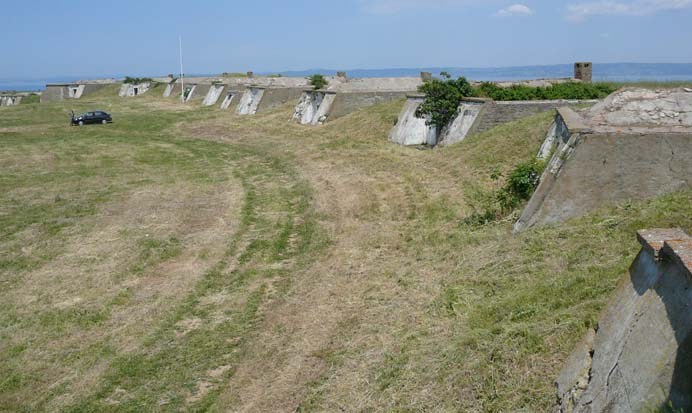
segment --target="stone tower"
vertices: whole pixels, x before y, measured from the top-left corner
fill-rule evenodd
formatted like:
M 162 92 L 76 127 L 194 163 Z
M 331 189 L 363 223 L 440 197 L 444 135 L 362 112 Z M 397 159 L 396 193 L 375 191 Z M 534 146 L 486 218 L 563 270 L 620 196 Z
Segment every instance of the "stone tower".
M 585 83 L 592 83 L 592 78 L 593 64 L 590 62 L 578 62 L 574 64 L 574 78 L 580 80 Z

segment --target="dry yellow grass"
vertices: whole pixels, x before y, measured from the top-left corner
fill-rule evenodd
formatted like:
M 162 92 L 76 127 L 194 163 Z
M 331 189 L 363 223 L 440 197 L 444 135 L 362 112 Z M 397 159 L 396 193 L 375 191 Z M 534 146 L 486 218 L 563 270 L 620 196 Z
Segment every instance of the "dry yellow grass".
M 510 220 L 477 227 L 460 223 L 471 212 L 473 189 L 497 186 L 489 175 L 504 172 L 535 154 L 550 121 L 549 113 L 513 123 L 448 148 L 423 151 L 395 146 L 385 140 L 402 102 L 379 105 L 316 128 L 289 123 L 291 105 L 257 116 L 243 117 L 209 108 L 182 108 L 177 102 L 146 95 L 133 99 L 93 98 L 117 117 L 112 128 L 70 128 L 62 124 L 65 104 L 3 112 L 0 118 L 0 165 L 11 173 L 1 182 L 0 217 L 6 230 L 0 248 L 2 290 L 0 366 L 8 373 L 0 385 L 0 404 L 5 410 L 126 411 L 419 411 L 547 411 L 553 400 L 552 383 L 566 354 L 596 315 L 637 248 L 631 231 L 642 226 L 691 225 L 690 192 L 607 210 L 567 223 L 512 237 Z

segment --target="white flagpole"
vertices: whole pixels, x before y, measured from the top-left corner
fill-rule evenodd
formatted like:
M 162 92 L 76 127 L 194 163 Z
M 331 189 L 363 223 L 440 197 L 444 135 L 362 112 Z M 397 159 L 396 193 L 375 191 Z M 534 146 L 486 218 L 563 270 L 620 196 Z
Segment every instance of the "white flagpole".
M 179 37 L 180 55 L 180 63 L 181 85 L 181 100 L 184 104 L 185 100 L 185 96 L 184 77 L 183 65 L 182 44 L 182 36 Z

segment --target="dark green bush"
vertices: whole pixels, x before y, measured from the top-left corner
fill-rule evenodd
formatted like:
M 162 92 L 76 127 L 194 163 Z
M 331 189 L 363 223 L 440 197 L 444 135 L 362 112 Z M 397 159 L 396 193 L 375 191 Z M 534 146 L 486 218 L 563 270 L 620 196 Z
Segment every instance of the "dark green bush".
M 434 125 L 440 129 L 450 123 L 456 116 L 458 112 L 460 103 L 464 97 L 473 96 L 474 92 L 472 87 L 468 81 L 462 77 L 454 81 L 448 73 L 442 71 L 441 75 L 444 79 L 435 79 L 425 83 L 419 87 L 419 92 L 423 93 L 427 96 L 424 101 L 417 109 L 416 114 L 419 118 L 428 117 L 427 124 Z
M 128 84 L 139 84 L 149 82 L 153 82 L 153 79 L 147 77 L 143 78 L 132 77 L 126 76 L 123 82 L 123 83 Z
M 503 186 L 493 191 L 485 191 L 479 190 L 474 194 L 470 194 L 471 206 L 475 212 L 465 220 L 465 224 L 479 225 L 502 218 L 510 214 L 525 201 L 530 198 L 538 185 L 542 174 L 546 166 L 545 161 L 534 159 L 519 164 L 508 173 L 506 181 Z M 502 176 L 498 173 L 494 173 L 492 177 L 496 181 Z
M 521 85 L 515 85 L 505 88 L 499 86 L 491 82 L 483 82 L 475 91 L 477 96 L 487 97 L 499 101 L 551 100 L 566 99 L 578 100 L 589 99 L 600 99 L 606 97 L 617 89 L 612 85 L 604 83 L 599 83 L 593 84 L 574 82 L 569 82 L 557 84 L 549 87 L 533 87 Z
M 317 90 L 325 88 L 328 84 L 327 80 L 323 75 L 319 74 L 315 74 L 309 77 L 309 81 L 310 85 L 312 85 L 314 90 Z

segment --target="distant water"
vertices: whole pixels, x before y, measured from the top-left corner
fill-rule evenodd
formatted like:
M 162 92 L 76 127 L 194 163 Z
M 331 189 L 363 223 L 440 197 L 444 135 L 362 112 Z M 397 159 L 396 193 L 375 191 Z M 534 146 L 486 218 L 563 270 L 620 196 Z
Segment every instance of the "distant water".
M 416 77 L 423 71 L 430 72 L 436 75 L 443 71 L 449 72 L 454 77 L 464 76 L 471 80 L 495 80 L 499 81 L 508 80 L 522 80 L 542 78 L 567 78 L 573 76 L 573 64 L 562 64 L 560 65 L 534 66 L 492 68 L 408 68 L 386 69 L 357 69 L 347 70 L 348 77 L 355 78 L 390 77 Z M 692 64 L 670 64 L 612 63 L 610 64 L 594 64 L 594 80 L 601 81 L 692 81 Z M 86 78 L 120 78 L 125 77 L 111 74 L 78 77 L 56 77 L 40 79 L 0 79 L 0 90 L 37 91 L 44 89 L 46 83 L 66 83 Z M 310 70 L 280 72 L 281 75 L 303 77 L 317 73 L 325 75 L 334 75 L 337 70 L 327 69 L 312 69 Z M 197 74 L 189 76 L 215 76 L 212 74 Z M 268 72 L 258 74 L 273 74 L 277 72 Z

